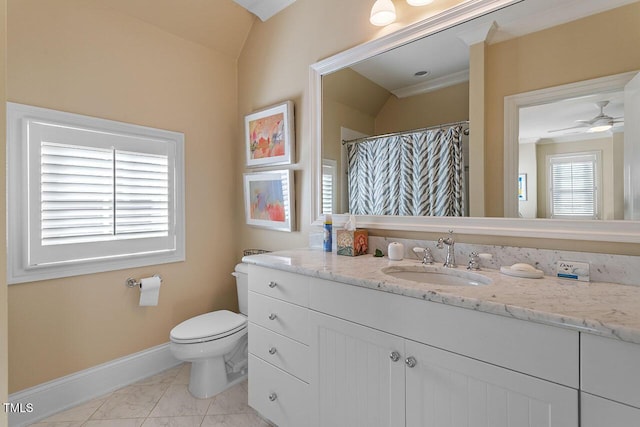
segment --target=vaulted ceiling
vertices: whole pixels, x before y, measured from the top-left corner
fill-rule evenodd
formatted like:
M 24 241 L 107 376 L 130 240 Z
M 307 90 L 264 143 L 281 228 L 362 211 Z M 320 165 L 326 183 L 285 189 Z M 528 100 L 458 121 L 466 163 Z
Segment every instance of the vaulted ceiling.
M 239 56 L 252 25 L 257 18 L 251 13 L 231 0 L 89 0 L 97 6 L 127 15 L 158 27 L 177 36 L 190 40 L 235 58 Z

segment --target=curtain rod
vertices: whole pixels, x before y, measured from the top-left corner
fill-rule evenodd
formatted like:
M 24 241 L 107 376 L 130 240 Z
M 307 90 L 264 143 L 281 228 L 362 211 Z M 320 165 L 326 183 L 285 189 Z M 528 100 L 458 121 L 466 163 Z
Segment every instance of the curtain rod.
M 386 134 L 363 137 L 353 139 L 349 140 L 343 140 L 342 143 L 343 145 L 361 142 L 368 139 L 388 137 L 413 133 L 430 130 L 439 129 L 460 125 L 469 124 L 469 120 L 464 120 L 466 121 L 462 121 L 444 124 L 438 125 L 422 128 L 404 131 L 395 132 Z M 463 130 L 464 135 L 469 135 L 469 128 Z

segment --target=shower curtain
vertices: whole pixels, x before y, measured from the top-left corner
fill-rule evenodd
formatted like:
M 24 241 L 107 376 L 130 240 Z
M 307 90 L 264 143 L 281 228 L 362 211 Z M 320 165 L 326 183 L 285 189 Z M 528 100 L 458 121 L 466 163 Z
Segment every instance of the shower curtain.
M 456 125 L 447 128 L 413 132 L 390 136 L 372 137 L 347 145 L 348 167 L 349 208 L 352 214 L 365 215 L 454 216 L 464 216 L 464 164 L 462 144 L 462 125 Z

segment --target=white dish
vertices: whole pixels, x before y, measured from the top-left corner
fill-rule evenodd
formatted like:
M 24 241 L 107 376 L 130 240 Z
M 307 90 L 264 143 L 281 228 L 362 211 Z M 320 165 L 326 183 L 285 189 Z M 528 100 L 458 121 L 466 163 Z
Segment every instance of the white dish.
M 535 269 L 531 271 L 517 270 L 513 269 L 508 266 L 502 266 L 499 271 L 503 274 L 515 277 L 526 278 L 542 278 L 544 275 L 544 271 Z

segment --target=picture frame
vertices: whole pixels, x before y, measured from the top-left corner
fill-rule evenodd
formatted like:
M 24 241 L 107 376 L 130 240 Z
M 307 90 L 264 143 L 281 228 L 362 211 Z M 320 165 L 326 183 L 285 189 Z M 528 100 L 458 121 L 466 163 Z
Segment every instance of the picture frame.
M 527 174 L 523 173 L 518 175 L 518 200 L 521 201 L 526 201 L 528 200 L 527 193 Z
M 292 164 L 295 158 L 294 105 L 292 101 L 287 101 L 246 115 L 244 120 L 245 128 L 246 166 L 253 167 Z
M 246 223 L 253 226 L 274 230 L 292 232 L 295 226 L 294 174 L 292 170 L 275 170 L 271 171 L 244 173 L 244 195 Z

